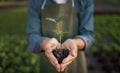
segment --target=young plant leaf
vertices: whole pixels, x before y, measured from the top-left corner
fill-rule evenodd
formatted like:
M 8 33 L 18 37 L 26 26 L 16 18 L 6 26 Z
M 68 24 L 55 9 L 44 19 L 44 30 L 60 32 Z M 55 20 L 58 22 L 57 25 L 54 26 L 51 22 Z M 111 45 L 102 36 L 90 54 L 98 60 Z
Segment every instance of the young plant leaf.
M 64 20 L 65 18 L 65 16 L 61 16 L 61 17 L 56 18 L 56 23 L 60 23 L 59 22 Z
M 56 20 L 52 18 L 47 18 L 45 19 L 53 22 L 56 23 Z
M 62 32 L 58 30 L 55 29 L 55 30 L 52 31 L 58 36 L 61 36 L 62 34 Z

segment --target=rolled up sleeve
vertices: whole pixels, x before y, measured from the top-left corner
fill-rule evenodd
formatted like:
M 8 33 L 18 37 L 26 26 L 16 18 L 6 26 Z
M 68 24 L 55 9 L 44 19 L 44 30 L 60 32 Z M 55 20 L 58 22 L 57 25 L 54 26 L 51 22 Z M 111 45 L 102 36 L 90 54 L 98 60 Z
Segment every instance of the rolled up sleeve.
M 41 29 L 40 24 L 40 20 L 39 15 L 40 17 L 39 13 L 40 15 L 40 4 L 37 4 L 42 0 L 28 0 L 28 21 L 26 31 L 26 36 L 30 51 L 33 53 L 37 53 L 40 52 L 40 48 L 41 46 L 40 45 L 44 39 L 48 38 L 49 37 L 45 37 L 41 36 L 41 31 L 40 27 Z
M 88 51 L 92 44 L 94 39 L 94 24 L 93 19 L 94 11 L 94 7 L 93 0 L 87 0 L 89 1 L 85 0 L 86 2 L 85 6 L 83 6 L 83 10 L 82 8 L 80 12 L 79 10 L 79 22 L 80 20 L 79 25 L 80 23 L 79 30 L 79 35 L 78 35 L 74 38 L 79 38 L 83 40 L 85 43 L 85 48 L 84 46 L 85 51 Z

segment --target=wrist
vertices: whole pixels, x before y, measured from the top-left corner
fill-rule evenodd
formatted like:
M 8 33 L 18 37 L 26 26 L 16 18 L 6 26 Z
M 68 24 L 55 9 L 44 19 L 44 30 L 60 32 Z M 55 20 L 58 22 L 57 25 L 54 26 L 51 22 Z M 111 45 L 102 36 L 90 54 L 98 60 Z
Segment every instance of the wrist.
M 78 49 L 79 50 L 83 50 L 85 46 L 85 42 L 81 39 L 76 38 L 78 39 L 73 39 L 73 41 L 76 45 Z
M 45 50 L 45 46 L 49 39 L 48 37 L 47 39 L 43 40 L 41 46 L 41 48 L 44 52 Z

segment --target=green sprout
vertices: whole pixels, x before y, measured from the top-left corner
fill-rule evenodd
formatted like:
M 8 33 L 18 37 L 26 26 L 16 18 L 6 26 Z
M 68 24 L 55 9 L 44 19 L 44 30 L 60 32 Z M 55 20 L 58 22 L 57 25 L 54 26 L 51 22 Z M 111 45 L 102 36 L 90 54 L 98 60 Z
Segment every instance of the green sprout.
M 69 33 L 67 32 L 63 32 L 62 27 L 61 21 L 63 21 L 65 17 L 66 16 L 62 16 L 55 19 L 51 18 L 47 18 L 45 19 L 53 22 L 54 22 L 56 26 L 56 28 L 51 31 L 53 32 L 58 36 L 60 44 L 62 41 L 62 37 L 63 37 L 65 33 Z

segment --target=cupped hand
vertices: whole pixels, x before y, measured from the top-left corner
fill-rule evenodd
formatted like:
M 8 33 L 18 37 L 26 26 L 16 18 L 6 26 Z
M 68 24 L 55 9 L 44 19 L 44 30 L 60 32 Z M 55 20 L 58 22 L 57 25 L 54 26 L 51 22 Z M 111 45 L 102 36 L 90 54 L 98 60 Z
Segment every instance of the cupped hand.
M 62 45 L 63 50 L 64 49 L 68 49 L 70 52 L 68 56 L 63 60 L 61 65 L 59 66 L 61 67 L 60 70 L 61 72 L 64 71 L 65 68 L 74 60 L 75 60 L 75 59 L 77 56 L 77 51 L 78 49 L 75 43 L 72 39 L 70 39 L 66 40 Z
M 50 38 L 52 39 L 47 39 L 44 46 L 43 50 L 44 50 L 46 55 L 50 61 L 57 70 L 59 73 L 60 71 L 60 64 L 58 64 L 58 61 L 55 57 L 52 52 L 54 49 L 59 48 L 60 44 L 55 38 Z

